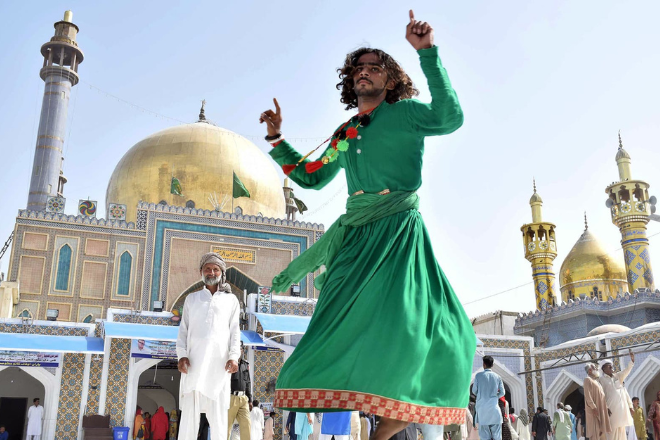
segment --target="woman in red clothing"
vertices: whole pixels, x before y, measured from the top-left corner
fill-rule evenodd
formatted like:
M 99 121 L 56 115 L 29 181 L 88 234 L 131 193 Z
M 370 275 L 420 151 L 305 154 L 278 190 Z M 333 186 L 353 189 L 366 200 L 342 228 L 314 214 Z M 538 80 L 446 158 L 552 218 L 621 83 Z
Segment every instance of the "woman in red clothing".
M 151 416 L 149 412 L 145 412 L 144 419 L 144 438 L 145 440 L 149 440 L 151 439 L 150 435 L 151 431 L 150 424 L 151 426 Z
M 164 411 L 164 409 L 161 405 L 151 419 L 151 426 L 152 440 L 165 440 L 167 436 L 169 428 L 169 421 L 167 416 Z

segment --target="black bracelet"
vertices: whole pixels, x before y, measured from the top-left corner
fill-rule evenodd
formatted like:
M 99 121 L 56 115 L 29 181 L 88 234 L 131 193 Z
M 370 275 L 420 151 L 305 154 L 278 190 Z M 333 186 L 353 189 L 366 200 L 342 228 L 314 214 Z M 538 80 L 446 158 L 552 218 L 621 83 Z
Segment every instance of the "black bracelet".
M 270 135 L 265 136 L 265 140 L 268 141 L 276 140 L 282 136 L 282 133 L 278 133 L 278 134 L 270 136 Z

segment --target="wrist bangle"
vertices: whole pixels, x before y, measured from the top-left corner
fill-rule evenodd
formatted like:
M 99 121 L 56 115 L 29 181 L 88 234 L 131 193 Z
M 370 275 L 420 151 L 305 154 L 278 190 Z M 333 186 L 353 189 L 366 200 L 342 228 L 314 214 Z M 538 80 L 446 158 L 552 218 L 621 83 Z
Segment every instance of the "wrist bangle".
M 270 142 L 271 141 L 279 139 L 282 135 L 282 133 L 281 132 L 274 135 L 269 135 L 265 136 L 265 140 Z
M 271 144 L 275 144 L 280 142 L 285 139 L 284 138 L 284 137 L 280 132 L 276 138 L 272 139 L 267 139 L 267 141 Z

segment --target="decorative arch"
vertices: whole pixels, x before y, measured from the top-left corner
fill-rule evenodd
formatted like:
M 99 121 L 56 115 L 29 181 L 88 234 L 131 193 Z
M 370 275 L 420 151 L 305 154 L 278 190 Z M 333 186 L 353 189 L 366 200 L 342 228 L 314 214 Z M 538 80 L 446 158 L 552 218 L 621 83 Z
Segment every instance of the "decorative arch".
M 58 250 L 58 260 L 56 273 L 55 290 L 59 291 L 68 292 L 70 283 L 69 284 L 71 269 L 71 261 L 73 253 L 71 246 L 69 244 L 65 244 Z
M 42 438 L 54 438 L 56 431 L 57 415 L 60 390 L 61 374 L 61 366 L 57 370 L 56 376 L 50 373 L 42 367 L 17 367 L 37 380 L 44 386 L 45 393 L 43 402 L 44 412 L 44 419 L 42 431 Z M 0 371 L 4 370 L 12 367 L 6 366 L 0 366 Z
M 27 318 L 32 319 L 33 317 L 31 312 L 29 309 L 25 308 L 16 316 L 19 318 Z
M 511 405 L 516 409 L 525 408 L 525 409 L 529 407 L 526 396 L 524 380 L 520 378 L 520 376 L 512 372 L 505 366 L 496 360 L 491 370 L 499 375 L 505 384 L 510 389 L 512 401 Z M 481 368 L 472 374 L 471 383 L 473 383 L 476 374 L 484 370 Z M 495 357 L 496 357 L 496 354 L 491 354 Z
M 628 377 L 626 381 L 626 386 L 631 397 L 637 395 L 640 399 L 640 405 L 642 408 L 646 408 L 645 393 L 646 388 L 660 371 L 660 359 L 653 356 L 648 356 Z
M 564 395 L 571 385 L 576 384 L 582 387 L 583 381 L 579 378 L 565 369 L 563 369 L 548 388 L 545 397 L 546 404 L 545 407 L 550 409 L 554 409 L 557 403 L 561 401 L 562 396 Z
M 132 426 L 135 418 L 135 408 L 137 403 L 137 399 L 139 380 L 142 373 L 162 361 L 162 359 L 149 359 L 145 358 L 137 361 L 138 358 L 130 358 L 127 392 L 126 398 L 124 426 Z
M 94 318 L 93 314 L 87 314 L 82 321 L 84 323 L 92 323 L 94 322 Z

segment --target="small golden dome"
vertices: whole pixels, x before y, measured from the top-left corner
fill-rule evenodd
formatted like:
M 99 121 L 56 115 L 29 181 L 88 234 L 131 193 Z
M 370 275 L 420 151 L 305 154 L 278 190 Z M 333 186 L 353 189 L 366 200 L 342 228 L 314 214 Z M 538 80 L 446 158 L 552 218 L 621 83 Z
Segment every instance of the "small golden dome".
M 560 284 L 562 287 L 572 283 L 576 283 L 584 281 L 601 280 L 621 281 L 627 283 L 626 272 L 622 261 L 618 257 L 608 253 L 597 238 L 587 228 L 573 247 L 562 264 L 560 274 Z
M 534 192 L 534 193 L 531 197 L 529 202 L 530 204 L 535 203 L 542 203 L 543 201 L 541 197 L 538 193 Z
M 200 122 L 176 126 L 152 134 L 136 144 L 126 153 L 117 165 L 109 181 L 106 194 L 106 206 L 115 203 L 127 205 L 126 221 L 135 221 L 138 201 L 157 203 L 164 201 L 170 205 L 192 207 L 211 210 L 215 208 L 209 199 L 209 195 L 215 194 L 220 203 L 225 196 L 232 197 L 234 171 L 250 194 L 250 198 L 239 198 L 234 200 L 234 206 L 241 206 L 243 214 L 254 215 L 260 213 L 266 217 L 282 218 L 285 214 L 285 201 L 279 177 L 273 162 L 254 144 L 240 135 L 208 123 Z M 183 196 L 178 196 L 170 193 L 172 176 L 180 180 Z M 231 211 L 231 199 L 228 200 L 222 211 Z
M 617 161 L 621 159 L 630 159 L 630 155 L 628 154 L 626 150 L 621 147 L 618 150 L 615 158 Z

